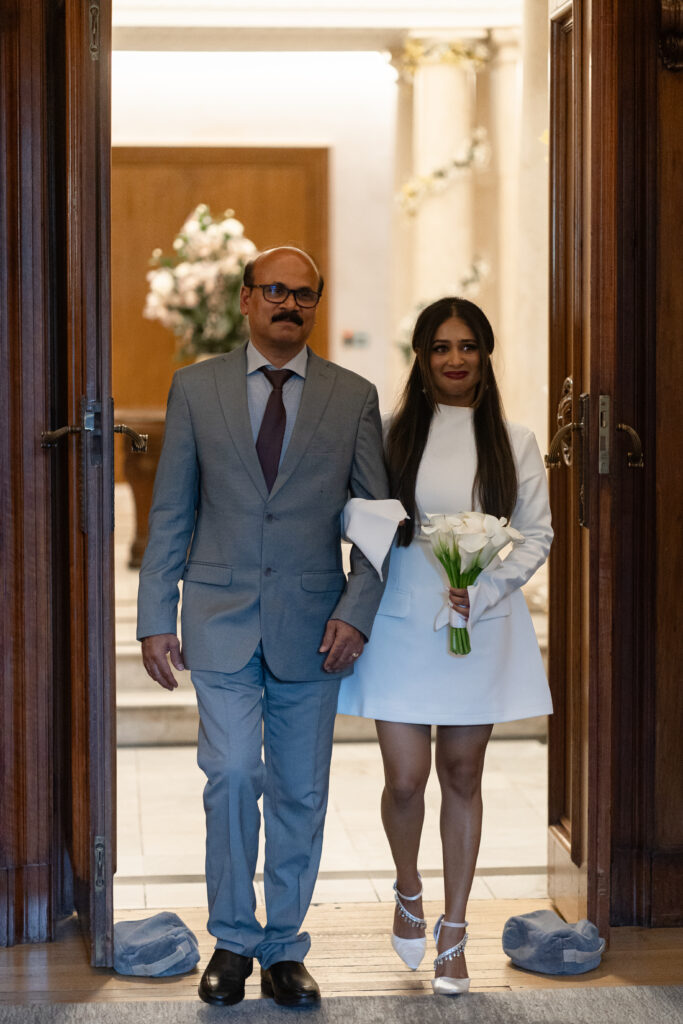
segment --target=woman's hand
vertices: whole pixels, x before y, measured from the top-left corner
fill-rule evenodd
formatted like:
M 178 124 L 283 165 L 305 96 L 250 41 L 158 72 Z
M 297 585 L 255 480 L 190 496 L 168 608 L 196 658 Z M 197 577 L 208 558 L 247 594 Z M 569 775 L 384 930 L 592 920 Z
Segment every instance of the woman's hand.
M 464 618 L 468 619 L 469 615 L 470 603 L 468 591 L 466 588 L 451 588 L 449 590 L 449 599 L 451 607 Z

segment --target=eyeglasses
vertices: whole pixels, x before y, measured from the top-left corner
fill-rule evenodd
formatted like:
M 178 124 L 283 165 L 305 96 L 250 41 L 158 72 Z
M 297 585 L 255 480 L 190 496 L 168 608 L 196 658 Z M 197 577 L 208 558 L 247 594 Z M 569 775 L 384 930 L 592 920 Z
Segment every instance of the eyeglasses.
M 253 288 L 260 288 L 266 301 L 273 304 L 282 304 L 287 300 L 290 294 L 294 296 L 295 301 L 297 305 L 303 308 L 313 308 L 318 304 L 320 297 L 320 293 L 309 288 L 305 287 L 293 289 L 288 288 L 281 282 L 258 285 L 254 284 L 249 287 Z

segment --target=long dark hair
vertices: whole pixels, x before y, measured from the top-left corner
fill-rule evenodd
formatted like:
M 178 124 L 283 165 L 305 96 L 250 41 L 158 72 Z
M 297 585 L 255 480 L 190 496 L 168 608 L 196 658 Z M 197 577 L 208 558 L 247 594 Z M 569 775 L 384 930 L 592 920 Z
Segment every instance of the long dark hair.
M 493 330 L 483 311 L 468 299 L 448 297 L 436 301 L 421 311 L 414 329 L 412 341 L 415 359 L 387 437 L 387 459 L 392 495 L 401 501 L 410 517 L 398 531 L 398 546 L 409 546 L 418 527 L 415 491 L 418 470 L 427 441 L 431 421 L 437 405 L 437 399 L 430 369 L 430 356 L 432 343 L 441 325 L 453 316 L 461 319 L 472 331 L 478 344 L 481 361 L 481 379 L 475 396 L 473 421 L 477 455 L 477 471 L 473 485 L 472 506 L 477 499 L 481 509 L 492 515 L 510 518 L 517 499 L 517 474 L 499 392 L 490 358 L 494 345 Z

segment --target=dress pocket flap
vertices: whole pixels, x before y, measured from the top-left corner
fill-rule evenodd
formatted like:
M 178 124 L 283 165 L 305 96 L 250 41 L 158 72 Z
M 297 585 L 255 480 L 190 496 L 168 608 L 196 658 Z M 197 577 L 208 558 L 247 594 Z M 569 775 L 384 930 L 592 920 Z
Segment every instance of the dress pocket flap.
M 410 609 L 411 591 L 394 588 L 384 590 L 385 591 L 377 614 L 401 618 L 407 617 Z
M 224 565 L 193 561 L 186 565 L 183 575 L 183 581 L 192 582 L 223 586 L 227 586 L 231 584 L 232 576 L 232 567 Z
M 498 618 L 510 615 L 511 611 L 510 601 L 509 597 L 504 597 L 492 607 L 488 609 L 480 616 L 478 621 L 481 621 Z
M 342 571 L 324 572 L 320 572 L 307 572 L 302 574 L 301 579 L 302 588 L 307 591 L 312 592 L 341 591 L 345 585 L 347 579 Z

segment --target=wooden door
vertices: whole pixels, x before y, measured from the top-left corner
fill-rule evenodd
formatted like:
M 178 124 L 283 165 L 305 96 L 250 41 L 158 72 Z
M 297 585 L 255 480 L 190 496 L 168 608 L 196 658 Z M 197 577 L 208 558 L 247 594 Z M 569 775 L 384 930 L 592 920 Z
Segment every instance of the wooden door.
M 589 512 L 586 499 L 587 446 L 582 432 L 571 429 L 587 414 L 590 390 L 590 333 L 587 322 L 585 284 L 583 272 L 585 211 L 584 173 L 585 142 L 582 104 L 585 100 L 581 77 L 581 14 L 578 3 L 568 3 L 555 12 L 551 20 L 551 195 L 550 380 L 549 393 L 551 412 L 549 435 L 554 440 L 549 454 L 551 498 L 555 536 L 550 561 L 549 669 L 555 709 L 549 725 L 549 893 L 566 919 L 577 920 L 587 914 L 587 812 L 584 781 L 588 775 L 587 745 L 584 741 L 588 700 L 590 633 Z M 566 427 L 566 432 L 558 437 L 557 430 Z
M 551 145 L 551 285 L 550 362 L 550 487 L 556 537 L 550 559 L 550 676 L 555 705 L 549 733 L 549 893 L 569 921 L 588 916 L 606 936 L 611 924 L 646 923 L 635 909 L 645 879 L 638 880 L 635 856 L 638 829 L 632 826 L 648 791 L 649 723 L 644 711 L 652 681 L 652 618 L 643 596 L 653 586 L 654 517 L 647 514 L 654 497 L 652 395 L 654 340 L 652 277 L 655 263 L 652 165 L 655 143 L 644 128 L 657 109 L 652 94 L 657 41 L 653 6 L 599 0 L 570 0 L 550 5 Z M 632 860 L 617 867 L 620 843 Z M 644 460 L 640 455 L 640 436 L 645 440 Z M 618 910 L 631 902 L 630 916 Z
M 78 914 L 93 966 L 108 966 L 113 962 L 113 888 L 115 825 L 115 733 L 113 547 L 113 449 L 109 312 L 109 51 L 110 10 L 107 1 L 85 5 L 68 0 L 52 27 L 50 69 L 52 134 L 50 176 L 50 249 L 54 330 L 51 364 L 51 423 L 42 444 L 53 465 L 52 530 L 54 549 L 54 739 L 56 774 L 55 888 L 65 912 L 72 905 Z
M 37 436 L 49 417 L 50 342 L 45 217 L 47 128 L 46 117 L 44 6 L 41 0 L 9 0 L 0 6 L 0 493 L 2 497 L 2 523 L 0 529 L 0 574 L 3 589 L 0 622 L 0 887 L 0 946 L 44 941 L 52 936 L 52 845 L 53 835 L 52 676 L 53 630 L 51 616 L 52 557 L 50 496 L 51 468 Z
M 114 769 L 112 530 L 113 472 L 108 282 L 109 220 L 109 2 L 10 0 L 0 11 L 0 73 L 2 77 L 0 241 L 1 481 L 2 485 L 3 671 L 0 681 L 0 790 L 0 945 L 54 939 L 59 919 L 77 909 L 94 966 L 112 964 L 112 914 Z
M 115 732 L 113 545 L 113 433 L 111 387 L 109 265 L 110 104 L 110 12 L 108 0 L 85 5 L 73 0 L 65 6 L 66 129 L 65 138 L 65 182 L 68 199 L 65 233 L 67 258 L 65 279 L 68 418 L 81 429 L 72 442 L 68 468 L 69 545 L 70 721 L 71 841 L 69 845 L 75 903 L 90 949 L 91 964 L 102 967 L 113 962 L 113 889 L 115 829 Z

